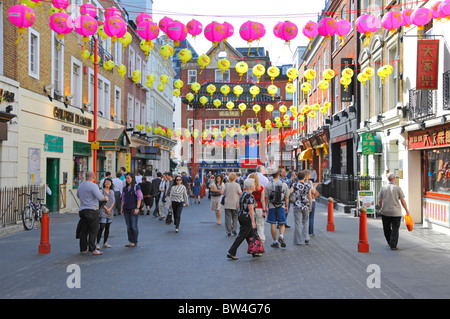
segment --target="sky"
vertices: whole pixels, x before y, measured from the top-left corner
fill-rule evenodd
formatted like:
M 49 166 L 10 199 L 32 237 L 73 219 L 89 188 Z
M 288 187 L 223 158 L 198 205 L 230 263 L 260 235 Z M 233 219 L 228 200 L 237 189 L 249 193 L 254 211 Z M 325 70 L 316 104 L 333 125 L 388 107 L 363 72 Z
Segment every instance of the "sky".
M 234 35 L 227 40 L 234 47 L 248 47 L 248 43 L 239 36 L 239 29 L 243 23 L 249 20 L 265 24 L 266 34 L 259 43 L 259 48 L 263 47 L 269 52 L 272 63 L 276 65 L 293 64 L 293 54 L 298 46 L 307 45 L 309 41 L 302 33 L 303 26 L 310 20 L 317 22 L 318 15 L 325 6 L 325 0 L 261 0 L 257 1 L 251 0 L 227 0 L 223 1 L 207 0 L 154 0 L 153 7 L 153 20 L 157 22 L 166 16 L 186 24 L 192 19 L 202 22 L 203 30 L 208 23 L 215 21 L 220 23 L 227 22 L 234 26 Z M 273 34 L 273 28 L 278 22 L 288 20 L 296 24 L 299 30 L 297 37 L 288 45 Z M 205 53 L 211 48 L 212 44 L 202 34 L 193 39 L 189 34 L 187 38 L 199 55 Z M 256 42 L 252 46 L 257 46 Z

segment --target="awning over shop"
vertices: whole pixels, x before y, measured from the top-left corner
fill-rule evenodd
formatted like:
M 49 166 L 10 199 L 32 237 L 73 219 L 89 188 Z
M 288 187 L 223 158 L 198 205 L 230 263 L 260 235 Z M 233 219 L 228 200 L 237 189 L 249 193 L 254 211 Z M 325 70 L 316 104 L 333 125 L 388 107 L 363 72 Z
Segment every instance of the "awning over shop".
M 302 151 L 299 156 L 298 159 L 302 161 L 307 160 L 312 160 L 313 156 L 313 149 L 308 149 L 303 151 Z
M 99 142 L 100 149 L 117 151 L 121 149 L 128 149 L 131 142 L 130 138 L 126 132 L 125 128 L 104 128 L 100 127 L 97 131 L 97 139 Z
M 374 153 L 376 154 L 378 153 L 382 153 L 383 147 L 381 139 L 381 137 L 378 132 L 376 135 L 372 137 L 375 143 L 375 149 Z M 362 139 L 361 139 L 358 144 L 357 153 L 362 153 L 363 143 Z

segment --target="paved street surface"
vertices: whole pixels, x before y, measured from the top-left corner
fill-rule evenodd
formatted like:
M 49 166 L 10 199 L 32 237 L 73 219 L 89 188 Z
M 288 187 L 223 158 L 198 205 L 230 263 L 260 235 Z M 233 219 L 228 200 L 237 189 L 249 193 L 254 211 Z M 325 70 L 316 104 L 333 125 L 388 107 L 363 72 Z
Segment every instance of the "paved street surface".
M 266 299 L 329 298 L 333 299 L 350 298 L 372 299 L 447 298 L 450 294 L 450 237 L 416 225 L 414 231 L 409 233 L 402 222 L 398 251 L 391 251 L 383 238 L 380 219 L 368 218 L 369 253 L 358 253 L 357 248 L 359 237 L 359 218 L 335 210 L 334 216 L 335 232 L 326 232 L 327 207 L 317 203 L 315 235 L 308 246 L 294 246 L 292 242 L 293 228 L 286 230 L 287 247 L 276 249 L 270 247 L 271 240 L 268 224 L 265 230 L 267 238 L 265 245 L 266 252 L 262 258 L 254 258 L 246 253 L 246 243 L 242 244 L 237 253 L 238 261 L 226 259 L 226 254 L 235 237 L 225 236 L 224 221 L 220 227 L 215 222 L 215 215 L 209 208 L 210 201 L 204 197 L 201 204 L 184 208 L 179 234 L 175 233 L 173 224 L 169 226 L 152 216 L 139 216 L 139 243 L 137 248 L 124 248 L 127 241 L 125 222 L 121 216 L 116 217 L 111 227 L 110 249 L 104 249 L 104 254 L 100 256 L 80 255 L 75 233 L 78 218 L 77 214 L 51 214 L 50 231 L 51 254 L 39 255 L 40 229 L 12 234 L 0 237 L 0 298 L 82 298 L 107 299 L 111 298 L 218 299 Z M 78 265 L 81 273 L 81 288 L 68 288 L 66 282 L 72 271 L 68 272 L 68 265 Z M 380 288 L 368 288 L 367 278 L 375 273 L 367 267 L 374 264 L 380 268 Z M 293 225 L 292 212 L 288 217 L 288 224 Z

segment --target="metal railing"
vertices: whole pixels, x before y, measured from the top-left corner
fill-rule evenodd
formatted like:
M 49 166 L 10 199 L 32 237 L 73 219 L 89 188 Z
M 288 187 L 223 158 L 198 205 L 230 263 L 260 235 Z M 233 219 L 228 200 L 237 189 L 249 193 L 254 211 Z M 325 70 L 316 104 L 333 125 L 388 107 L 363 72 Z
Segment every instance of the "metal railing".
M 11 188 L 5 187 L 0 190 L 0 227 L 5 227 L 16 223 L 22 220 L 22 211 L 28 202 L 28 197 L 27 195 L 33 192 L 39 192 L 33 195 L 33 201 L 37 197 L 41 197 L 45 198 L 45 185 L 41 185 L 37 186 L 30 185 L 28 186 L 24 186 Z

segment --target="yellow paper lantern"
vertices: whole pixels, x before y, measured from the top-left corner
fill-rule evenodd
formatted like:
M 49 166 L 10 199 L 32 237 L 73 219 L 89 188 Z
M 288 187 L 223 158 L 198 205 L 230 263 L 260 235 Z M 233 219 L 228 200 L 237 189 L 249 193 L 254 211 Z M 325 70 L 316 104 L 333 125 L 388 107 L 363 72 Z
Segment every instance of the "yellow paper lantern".
M 207 67 L 210 63 L 210 59 L 208 55 L 204 54 L 200 55 L 197 61 L 200 66 L 201 66 L 201 70 L 200 74 L 202 73 L 203 69 Z
M 152 127 L 151 126 L 147 126 L 146 129 L 147 132 L 150 133 L 152 132 Z
M 104 29 L 104 25 L 99 25 L 97 31 L 98 35 L 104 39 L 102 40 L 104 40 L 107 41 L 105 40 L 109 37 L 108 36 L 105 32 Z
M 375 72 L 373 68 L 371 67 L 367 67 L 363 69 L 363 73 L 366 74 L 364 75 L 370 79 L 374 74 Z
M 220 105 L 221 106 L 222 103 L 221 100 L 217 99 L 216 98 L 213 102 L 214 105 L 217 109 Z
M 166 75 L 164 74 L 160 76 L 160 81 L 165 84 L 166 83 L 169 81 L 169 77 Z
M 212 84 L 209 84 L 207 87 L 207 92 L 210 93 L 211 97 L 213 96 L 213 95 L 216 91 L 216 86 Z
M 204 96 L 201 96 L 199 100 L 202 105 L 205 106 L 206 104 L 207 102 L 208 104 L 208 98 Z
M 151 41 L 142 40 L 140 43 L 140 47 L 142 51 L 146 54 L 146 60 L 148 57 L 148 55 L 151 50 L 153 50 L 154 46 L 153 42 Z
M 151 74 L 147 75 L 147 80 L 153 83 L 155 80 L 156 82 L 156 76 L 154 74 Z
M 218 67 L 221 71 L 222 75 L 226 70 L 228 70 L 230 66 L 230 61 L 228 59 L 224 58 L 223 58 L 218 61 Z
M 284 114 L 283 119 L 285 120 L 290 118 L 289 114 Z
M 257 116 L 257 114 L 261 109 L 260 105 L 256 104 L 255 104 L 252 109 L 253 109 L 254 113 L 255 111 L 255 116 Z
M 243 92 L 243 90 L 242 86 L 238 85 L 233 88 L 233 92 L 236 96 L 238 99 L 239 97 Z
M 191 89 L 197 94 L 201 87 L 201 85 L 197 82 L 195 82 L 191 84 Z
M 157 89 L 161 91 L 161 92 L 164 91 L 165 87 L 166 86 L 162 83 L 158 83 L 157 88 Z
M 163 56 L 167 63 L 168 58 L 173 55 L 174 51 L 173 47 L 168 44 L 167 44 L 160 46 L 160 54 Z
M 238 62 L 235 67 L 238 74 L 239 74 L 240 78 L 241 81 L 243 74 L 247 73 L 248 69 L 248 64 L 246 62 L 242 61 L 240 62 Z
M 323 114 L 325 114 L 327 111 L 327 109 L 323 107 L 322 107 L 318 110 Z
M 270 116 L 273 110 L 274 110 L 274 106 L 270 104 L 268 104 L 267 106 L 266 104 L 265 110 L 270 113 Z
M 183 63 L 183 65 L 190 61 L 192 57 L 192 52 L 188 49 L 186 48 L 179 51 L 178 55 L 180 59 Z
M 316 76 L 316 72 L 312 69 L 309 69 L 305 71 L 305 78 L 309 81 L 313 80 Z
M 340 80 L 341 85 L 343 85 L 345 89 L 346 91 L 348 87 L 351 82 L 351 78 L 349 78 L 341 77 Z
M 151 88 L 153 86 L 153 82 L 152 82 L 148 80 L 146 80 L 145 85 L 149 88 Z
M 254 66 L 252 71 L 254 75 L 256 75 L 258 80 L 257 83 L 259 83 L 260 78 L 265 72 L 265 68 L 262 64 L 258 64 Z
M 90 57 L 91 62 L 94 63 L 94 59 L 95 55 L 93 53 Z M 97 55 L 97 63 L 101 62 L 100 61 L 100 55 Z
M 393 67 L 391 65 L 387 64 L 388 65 L 385 65 L 381 68 L 383 68 L 383 72 L 386 76 L 386 77 L 391 74 L 392 74 L 393 70 Z
M 328 81 L 329 81 L 334 78 L 335 74 L 335 72 L 331 69 L 327 69 L 323 71 L 323 78 Z
M 178 89 L 181 89 L 182 88 L 184 84 L 182 80 L 178 79 L 174 82 L 174 86 Z
M 293 94 L 296 90 L 296 88 L 294 84 L 292 83 L 287 83 L 285 88 L 287 93 Z
M 280 72 L 279 68 L 275 66 L 272 66 L 267 69 L 267 73 L 271 78 L 271 80 L 273 85 L 273 81 L 278 75 L 279 77 Z
M 230 112 L 234 107 L 234 103 L 231 101 L 229 101 L 226 105 L 226 106 L 229 110 Z
M 311 107 L 312 110 L 317 111 L 319 110 L 320 106 L 321 105 L 317 103 L 315 104 Z
M 287 74 L 288 77 L 290 82 L 291 82 L 298 77 L 298 70 L 294 67 L 289 69 L 288 69 L 286 74 Z
M 129 45 L 132 41 L 132 37 L 130 33 L 128 32 L 126 32 L 124 36 L 118 39 L 119 41 L 122 45 L 123 49 L 122 51 L 124 51 L 128 44 Z M 153 43 L 151 44 L 153 45 Z M 152 47 L 153 50 L 153 46 Z
M 324 108 L 327 110 L 331 107 L 331 103 L 329 102 L 325 102 L 324 104 Z
M 82 50 L 81 55 L 83 59 L 83 61 L 88 58 L 90 57 L 90 52 L 87 50 Z
M 240 103 L 238 106 L 238 107 L 241 112 L 241 116 L 243 113 L 243 111 L 245 111 L 247 107 L 245 103 Z
M 173 91 L 173 95 L 177 97 L 179 97 L 181 93 L 179 89 L 174 89 Z
M 295 114 L 294 113 L 296 114 L 298 110 L 297 106 L 293 105 L 289 107 L 289 111 L 290 109 L 291 113 Z
M 220 89 L 221 93 L 226 97 L 227 95 L 230 91 L 230 87 L 227 85 L 222 85 Z
M 354 73 L 354 71 L 350 68 L 346 67 L 348 68 L 344 68 L 341 73 L 342 77 L 351 79 L 353 77 Z
M 308 113 L 311 109 L 312 108 L 308 105 L 304 105 L 302 108 L 302 113 L 304 114 Z
M 260 92 L 260 91 L 259 87 L 254 85 L 254 86 L 251 87 L 249 91 L 250 93 L 253 97 L 252 102 L 255 98 L 257 94 L 258 95 Z
M 284 127 L 285 126 L 289 126 L 290 124 L 290 123 L 289 119 L 285 119 L 283 122 Z
M 277 121 L 275 125 L 276 125 L 277 128 L 281 128 L 283 124 L 282 123 L 281 121 Z
M 279 111 L 280 111 L 282 115 L 287 111 L 287 107 L 285 105 L 281 105 L 279 109 Z
M 187 99 L 189 103 L 194 99 L 194 95 L 191 93 L 187 93 L 186 95 L 186 99 Z
M 325 90 L 327 90 L 329 87 L 329 81 L 325 80 L 321 80 L 318 85 L 320 89 Z
M 268 93 L 272 96 L 273 99 L 273 101 L 275 96 L 278 92 L 278 87 L 272 84 L 270 85 L 269 85 L 267 89 Z
M 298 119 L 300 122 L 304 122 L 305 118 L 303 114 L 299 114 Z
M 308 113 L 308 117 L 309 115 L 312 119 L 313 118 L 316 116 L 316 112 L 315 111 L 311 111 Z
M 311 88 L 311 84 L 308 82 L 304 82 L 303 84 L 302 82 L 301 89 L 302 91 L 306 93 L 306 92 L 310 91 Z

